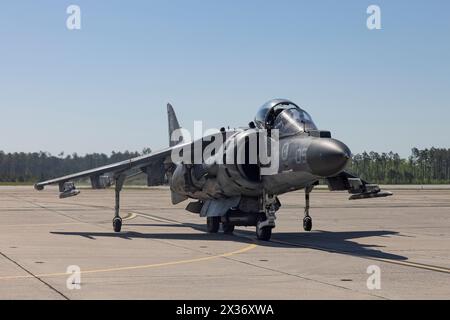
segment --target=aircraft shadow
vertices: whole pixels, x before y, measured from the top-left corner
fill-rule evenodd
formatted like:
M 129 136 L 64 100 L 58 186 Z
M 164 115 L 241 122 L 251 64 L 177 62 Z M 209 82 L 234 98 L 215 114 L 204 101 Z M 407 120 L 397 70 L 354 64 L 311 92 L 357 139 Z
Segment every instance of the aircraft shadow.
M 356 231 L 334 232 L 321 231 L 305 232 L 274 232 L 272 239 L 275 240 L 269 242 L 261 241 L 257 241 L 253 229 L 245 230 L 240 229 L 236 231 L 236 235 L 212 234 L 207 234 L 204 224 L 183 223 L 185 224 L 127 224 L 124 226 L 156 227 L 191 228 L 203 233 L 144 233 L 133 231 L 125 231 L 120 233 L 108 232 L 52 232 L 50 234 L 72 236 L 79 236 L 94 240 L 103 237 L 119 238 L 127 240 L 140 239 L 183 240 L 224 241 L 232 241 L 244 243 L 254 243 L 256 240 L 258 245 L 267 247 L 290 248 L 299 250 L 304 248 L 309 249 L 363 257 L 396 260 L 407 260 L 407 257 L 381 251 L 380 246 L 355 242 L 353 239 L 375 237 L 380 237 L 399 236 L 398 232 L 390 231 Z

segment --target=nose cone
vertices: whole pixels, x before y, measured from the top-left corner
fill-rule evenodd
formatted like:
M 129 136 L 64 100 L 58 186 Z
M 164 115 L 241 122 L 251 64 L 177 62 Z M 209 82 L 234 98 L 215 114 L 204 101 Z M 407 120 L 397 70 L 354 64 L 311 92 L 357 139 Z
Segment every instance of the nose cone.
M 331 139 L 323 139 L 316 139 L 312 142 L 307 151 L 307 160 L 308 164 L 311 169 L 313 174 L 322 177 L 328 177 L 333 176 L 341 172 L 346 166 L 351 157 L 351 151 L 345 144 L 337 140 Z

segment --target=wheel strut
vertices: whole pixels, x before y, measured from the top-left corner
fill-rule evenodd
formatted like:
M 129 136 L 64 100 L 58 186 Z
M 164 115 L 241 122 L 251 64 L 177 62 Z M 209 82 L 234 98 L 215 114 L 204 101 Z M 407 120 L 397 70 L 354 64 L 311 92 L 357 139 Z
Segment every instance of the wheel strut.
M 310 193 L 312 192 L 313 188 L 313 186 L 308 186 L 310 187 L 305 188 L 305 209 L 303 223 L 303 227 L 305 231 L 311 231 L 312 229 L 312 219 L 309 214 L 310 204 Z
M 120 193 L 122 190 L 124 182 L 126 178 L 125 174 L 122 173 L 114 177 L 115 183 L 115 214 L 113 220 L 113 228 L 115 232 L 119 232 L 121 231 L 122 223 L 122 219 L 120 216 Z

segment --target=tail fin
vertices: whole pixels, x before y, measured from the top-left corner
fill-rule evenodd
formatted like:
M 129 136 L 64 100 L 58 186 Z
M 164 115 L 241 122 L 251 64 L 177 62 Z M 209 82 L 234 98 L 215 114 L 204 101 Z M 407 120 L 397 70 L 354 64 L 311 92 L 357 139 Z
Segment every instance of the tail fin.
M 171 104 L 169 103 L 167 104 L 168 122 L 169 143 L 170 147 L 174 146 L 184 141 L 183 137 L 180 137 L 180 139 L 177 143 L 177 141 L 172 141 L 172 135 L 175 130 L 177 130 L 181 128 L 180 126 L 174 110 Z
M 168 122 L 169 144 L 170 148 L 184 141 L 184 137 L 182 135 L 180 136 L 178 141 L 172 141 L 172 136 L 174 132 L 175 131 L 182 128 L 180 126 L 174 110 L 171 104 L 169 103 L 167 104 Z M 173 204 L 177 204 L 182 202 L 188 199 L 189 198 L 185 196 L 177 193 L 173 191 L 171 191 L 171 199 Z

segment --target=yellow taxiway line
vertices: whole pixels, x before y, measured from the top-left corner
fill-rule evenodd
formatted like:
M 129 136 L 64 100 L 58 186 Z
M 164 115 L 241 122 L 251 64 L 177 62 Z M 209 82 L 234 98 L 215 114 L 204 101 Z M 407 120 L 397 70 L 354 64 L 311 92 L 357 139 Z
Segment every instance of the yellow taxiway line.
M 295 243 L 273 239 L 269 242 L 275 243 L 297 247 L 310 249 L 323 251 L 332 253 L 341 254 L 345 254 L 360 258 L 383 262 L 402 266 L 411 267 L 419 269 L 438 272 L 450 274 L 450 269 L 445 267 L 429 265 L 414 262 L 410 261 L 400 261 L 392 259 L 381 258 L 373 257 L 365 255 L 360 255 L 355 253 L 328 248 L 305 244 Z M 162 222 L 171 223 L 177 222 L 175 223 L 184 224 L 182 222 L 167 219 L 147 214 L 138 213 L 137 215 L 145 217 Z M 251 240 L 255 240 L 253 238 L 238 231 L 234 233 L 237 236 Z
M 134 270 L 155 268 L 159 267 L 170 266 L 200 262 L 229 257 L 234 255 L 241 254 L 256 248 L 258 246 L 255 244 L 251 244 L 247 246 L 238 250 L 226 253 L 204 257 L 192 259 L 182 260 L 162 263 L 143 265 L 123 267 L 100 269 L 91 270 L 85 271 L 81 271 L 80 274 L 91 274 L 113 272 L 125 271 Z M 10 276 L 0 277 L 0 281 L 5 280 L 12 280 L 33 278 L 38 277 L 38 278 L 66 276 L 71 275 L 68 273 L 50 273 L 46 274 L 29 275 L 17 276 Z
M 126 221 L 131 220 L 137 217 L 137 214 L 135 213 L 129 212 L 131 213 L 126 214 L 128 215 L 122 218 L 122 221 Z

